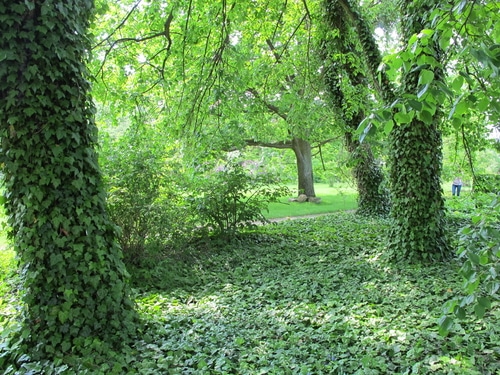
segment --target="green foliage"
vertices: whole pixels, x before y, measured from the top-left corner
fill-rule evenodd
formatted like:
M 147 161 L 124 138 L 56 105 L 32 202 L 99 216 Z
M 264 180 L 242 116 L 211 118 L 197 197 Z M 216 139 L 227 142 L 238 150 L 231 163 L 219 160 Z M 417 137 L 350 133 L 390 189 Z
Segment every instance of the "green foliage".
M 357 182 L 358 190 L 358 214 L 370 216 L 385 216 L 389 214 L 391 205 L 390 202 L 389 191 L 386 185 L 385 176 L 381 167 L 374 158 L 366 144 L 359 144 L 352 155 L 354 164 L 353 168 L 353 172 Z
M 313 144 L 333 139 L 333 118 L 330 107 L 323 98 L 321 64 L 315 57 L 313 36 L 317 26 L 317 3 L 292 2 L 285 7 L 277 0 L 266 3 L 244 0 L 233 4 L 195 0 L 190 4 L 180 1 L 136 7 L 133 1 L 127 0 L 118 4 L 109 4 L 107 14 L 101 15 L 93 30 L 99 40 L 95 48 L 95 55 L 105 56 L 105 61 L 96 58 L 93 65 L 97 80 L 94 91 L 98 101 L 110 114 L 110 122 L 126 113 L 136 110 L 144 114 L 157 126 L 165 126 L 172 137 L 190 145 L 183 152 L 198 152 L 204 148 L 224 150 L 244 147 L 250 141 L 265 145 L 291 146 L 291 141 L 300 138 Z M 312 182 L 312 174 L 305 177 Z M 293 172 L 297 178 L 297 168 Z
M 441 185 L 439 178 L 441 165 L 440 151 L 441 143 L 439 132 L 434 128 L 417 121 L 412 123 L 395 127 L 392 134 L 391 165 L 390 171 L 392 207 L 391 215 L 392 223 L 389 233 L 389 240 L 390 254 L 394 259 L 416 261 L 424 260 L 428 261 L 441 259 L 449 257 L 450 253 L 444 228 L 445 218 L 444 204 Z
M 457 253 L 462 262 L 460 273 L 463 278 L 463 290 L 465 296 L 454 298 L 446 304 L 445 313 L 440 320 L 440 331 L 446 335 L 453 326 L 453 316 L 459 319 L 465 319 L 472 309 L 477 318 L 482 319 L 488 310 L 492 308 L 493 303 L 500 301 L 500 201 L 498 196 L 487 206 L 481 206 L 472 214 L 470 223 L 461 229 Z
M 287 187 L 276 184 L 276 179 L 271 175 L 256 173 L 248 173 L 243 166 L 233 161 L 228 161 L 226 164 L 204 174 L 202 178 L 197 177 L 198 181 L 194 187 L 195 191 L 188 198 L 191 206 L 198 216 L 201 226 L 211 230 L 220 235 L 232 235 L 242 228 L 255 226 L 257 222 L 268 222 L 263 213 L 270 202 L 277 202 L 280 197 L 291 194 Z
M 474 192 L 476 193 L 470 194 L 461 194 L 460 197 L 449 197 L 446 201 L 446 207 L 450 214 L 456 216 L 460 216 L 469 220 L 471 216 L 477 213 L 482 211 L 484 207 L 488 206 L 491 202 L 491 196 L 488 194 Z
M 473 191 L 479 193 L 492 193 L 496 194 L 500 192 L 500 175 L 484 174 L 477 174 L 474 176 L 473 187 Z
M 137 263 L 144 257 L 163 250 L 168 246 L 174 246 L 192 231 L 187 227 L 191 221 L 191 215 L 184 203 L 182 167 L 176 159 L 175 149 L 166 147 L 162 133 L 154 130 L 139 130 L 131 128 L 117 140 L 113 140 L 108 137 L 103 138 L 100 161 L 103 166 L 104 181 L 108 192 L 107 204 L 111 218 L 120 228 L 119 240 L 127 263 Z
M 104 191 L 95 151 L 97 131 L 93 121 L 94 108 L 88 94 L 90 87 L 84 61 L 89 51 L 88 41 L 85 33 L 92 10 L 92 0 L 42 2 L 15 0 L 0 5 L 0 136 L 2 144 L 0 162 L 5 181 L 5 205 L 9 224 L 12 229 L 13 245 L 20 263 L 22 303 L 21 326 L 9 332 L 10 343 L 6 345 L 12 360 L 20 364 L 45 358 L 60 358 L 69 353 L 87 354 L 93 350 L 106 350 L 125 341 L 133 330 L 134 311 L 129 295 L 128 276 L 116 238 L 116 228 L 106 213 Z
M 44 369 L 45 373 L 112 374 L 237 374 L 248 375 L 261 373 L 312 374 L 374 374 L 449 373 L 469 375 L 496 374 L 499 370 L 499 306 L 492 306 L 488 322 L 465 319 L 460 329 L 453 329 L 446 338 L 439 336 L 436 322 L 441 313 L 441 305 L 461 289 L 456 261 L 426 265 L 392 264 L 383 261 L 383 233 L 391 223 L 387 220 L 374 220 L 347 213 L 337 213 L 323 218 L 298 220 L 258 227 L 254 232 L 237 235 L 237 240 L 227 244 L 211 239 L 189 246 L 186 256 L 177 256 L 136 272 L 134 287 L 137 291 L 137 306 L 145 323 L 135 343 L 119 352 L 111 351 L 103 355 L 91 353 L 83 358 L 69 357 L 63 362 L 25 363 L 25 368 Z M 15 374 L 11 368 L 4 366 L 6 375 Z M 172 275 L 181 282 L 171 285 Z M 148 273 L 155 276 L 143 278 Z

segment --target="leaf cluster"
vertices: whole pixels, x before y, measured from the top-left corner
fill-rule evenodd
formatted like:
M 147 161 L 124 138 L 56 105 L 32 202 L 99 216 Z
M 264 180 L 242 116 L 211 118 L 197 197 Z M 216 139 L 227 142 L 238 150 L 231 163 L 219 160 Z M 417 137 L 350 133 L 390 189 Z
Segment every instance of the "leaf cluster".
M 291 194 L 286 186 L 277 184 L 276 177 L 257 171 L 251 174 L 239 163 L 229 159 L 227 163 L 220 165 L 212 172 L 204 175 L 204 179 L 196 184 L 196 188 L 187 199 L 197 216 L 201 226 L 212 230 L 218 235 L 231 236 L 243 228 L 253 227 L 260 222 L 268 222 L 263 214 L 269 203 L 277 202 L 279 198 Z
M 491 309 L 493 304 L 498 303 L 500 296 L 499 292 L 500 288 L 500 203 L 497 195 L 488 205 L 477 205 L 470 222 L 460 230 L 460 234 L 457 253 L 462 262 L 460 273 L 463 279 L 463 290 L 466 296 L 459 296 L 449 301 L 445 307 L 445 313 L 439 321 L 441 332 L 448 333 L 452 328 L 455 322 L 453 317 L 464 320 L 471 309 L 476 317 L 480 319 L 484 317 L 487 310 Z

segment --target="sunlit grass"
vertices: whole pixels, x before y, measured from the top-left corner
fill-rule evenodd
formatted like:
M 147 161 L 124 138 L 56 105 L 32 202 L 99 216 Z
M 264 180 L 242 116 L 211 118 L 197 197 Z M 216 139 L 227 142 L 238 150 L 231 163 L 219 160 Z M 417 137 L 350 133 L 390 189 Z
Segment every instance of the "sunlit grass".
M 336 184 L 332 187 L 324 183 L 316 183 L 315 188 L 316 196 L 321 198 L 321 203 L 316 203 L 306 202 L 302 203 L 296 202 L 289 202 L 289 197 L 282 198 L 279 203 L 271 203 L 269 206 L 269 212 L 263 215 L 269 219 L 320 214 L 331 213 L 331 212 L 340 211 L 352 210 L 357 208 L 357 193 L 354 187 L 346 184 Z M 296 185 L 289 185 L 291 192 L 296 191 Z

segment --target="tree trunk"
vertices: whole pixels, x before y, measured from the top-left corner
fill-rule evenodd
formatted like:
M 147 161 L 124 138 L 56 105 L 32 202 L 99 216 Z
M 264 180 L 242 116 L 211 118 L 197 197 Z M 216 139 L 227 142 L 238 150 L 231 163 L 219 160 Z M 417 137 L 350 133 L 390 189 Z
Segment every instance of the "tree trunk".
M 353 166 L 353 175 L 356 181 L 358 193 L 358 213 L 364 215 L 384 216 L 388 214 L 390 207 L 390 198 L 388 190 L 384 183 L 384 174 L 374 158 L 370 145 L 366 142 L 362 144 L 354 138 L 353 134 L 365 116 L 365 102 L 369 102 L 372 94 L 368 89 L 369 85 L 367 75 L 373 78 L 372 69 L 379 66 L 381 58 L 375 41 L 369 28 L 354 4 L 343 0 L 337 1 L 327 0 L 325 4 L 325 20 L 331 28 L 338 31 L 333 38 L 327 40 L 323 53 L 325 59 L 328 63 L 325 81 L 330 92 L 333 106 L 339 113 L 349 131 L 345 135 L 345 141 Z M 352 52 L 356 50 L 357 41 L 352 40 L 350 29 L 353 25 L 357 29 L 360 43 L 367 54 L 365 59 Z M 378 81 L 371 84 L 377 88 L 377 92 L 389 88 L 386 86 L 379 86 Z M 356 97 L 352 93 L 347 98 L 343 92 L 354 92 Z M 391 93 L 380 95 L 385 98 Z M 363 71 L 359 66 L 364 66 Z
M 304 194 L 308 197 L 315 197 L 314 182 L 311 145 L 308 141 L 298 138 L 293 138 L 292 143 L 292 148 L 296 156 L 297 169 L 298 179 L 298 194 Z
M 315 197 L 314 182 L 312 159 L 312 150 L 311 145 L 308 141 L 298 138 L 292 138 L 292 141 L 269 143 L 252 140 L 246 140 L 245 142 L 247 146 L 254 146 L 284 149 L 291 149 L 294 151 L 296 158 L 298 185 L 298 194 L 304 194 L 310 197 Z
M 369 143 L 361 143 L 353 138 L 353 134 L 349 132 L 345 134 L 346 146 L 354 163 L 353 170 L 353 174 L 356 181 L 358 194 L 358 206 L 357 213 L 370 216 L 385 216 L 389 213 L 390 205 L 389 191 L 384 185 L 384 176 L 380 167 L 374 157 Z
M 391 215 L 393 219 L 389 234 L 389 247 L 393 258 L 414 261 L 444 259 L 449 250 L 446 238 L 444 201 L 440 180 L 442 165 L 442 141 L 439 129 L 439 105 L 429 97 L 430 103 L 438 107 L 434 116 L 425 122 L 416 115 L 410 122 L 396 125 L 391 133 L 389 158 L 392 206 Z M 404 36 L 407 41 L 413 34 L 417 34 L 425 27 L 425 23 L 435 6 L 439 6 L 439 1 L 420 1 L 406 0 L 402 2 Z M 416 95 L 419 89 L 419 69 L 409 69 L 403 79 L 404 95 Z M 423 53 L 430 54 L 437 62 L 442 54 L 434 38 L 429 41 Z M 427 69 L 433 69 L 435 80 L 443 79 L 443 73 L 438 65 Z M 417 67 L 417 60 L 413 64 Z
M 93 347 L 99 341 L 118 345 L 126 338 L 135 317 L 127 283 L 128 277 L 116 239 L 116 227 L 109 219 L 105 207 L 105 196 L 96 154 L 97 130 L 93 120 L 94 109 L 89 94 L 89 81 L 84 61 L 89 49 L 85 33 L 93 7 L 93 1 L 56 0 L 49 2 L 29 2 L 22 0 L 10 0 L 9 5 L 0 6 L 0 50 L 4 52 L 0 70 L 0 136 L 2 143 L 0 161 L 5 178 L 6 208 L 21 269 L 24 312 L 22 334 L 24 344 L 17 347 L 28 348 L 31 359 L 77 354 L 82 350 L 106 350 L 104 345 Z

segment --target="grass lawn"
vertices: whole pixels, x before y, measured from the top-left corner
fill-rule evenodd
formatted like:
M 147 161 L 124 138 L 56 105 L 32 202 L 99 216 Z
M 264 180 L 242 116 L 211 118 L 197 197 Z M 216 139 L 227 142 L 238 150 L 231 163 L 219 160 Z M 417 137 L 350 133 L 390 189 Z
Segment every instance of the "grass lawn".
M 269 205 L 269 212 L 263 215 L 269 219 L 308 215 L 329 213 L 337 211 L 343 211 L 357 209 L 357 193 L 354 187 L 349 186 L 345 184 L 335 184 L 332 188 L 328 184 L 318 183 L 315 186 L 316 196 L 321 198 L 321 203 L 313 203 L 307 202 L 301 203 L 288 201 L 290 197 L 283 197 L 279 203 L 273 203 Z M 288 186 L 291 191 L 296 191 L 296 185 L 290 185 Z

